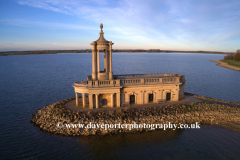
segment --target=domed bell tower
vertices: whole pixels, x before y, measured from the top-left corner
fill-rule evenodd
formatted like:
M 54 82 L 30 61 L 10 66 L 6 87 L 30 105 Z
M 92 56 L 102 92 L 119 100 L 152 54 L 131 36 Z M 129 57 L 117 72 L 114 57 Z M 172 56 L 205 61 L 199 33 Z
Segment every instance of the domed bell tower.
M 94 41 L 91 43 L 92 47 L 92 80 L 112 80 L 113 75 L 112 68 L 112 45 L 115 44 L 110 41 L 107 41 L 104 37 L 104 33 L 102 29 L 103 28 L 103 24 L 101 22 L 100 27 L 101 31 L 100 32 L 100 38 L 99 36 L 98 40 Z M 104 71 L 100 71 L 99 54 L 99 50 L 104 50 Z

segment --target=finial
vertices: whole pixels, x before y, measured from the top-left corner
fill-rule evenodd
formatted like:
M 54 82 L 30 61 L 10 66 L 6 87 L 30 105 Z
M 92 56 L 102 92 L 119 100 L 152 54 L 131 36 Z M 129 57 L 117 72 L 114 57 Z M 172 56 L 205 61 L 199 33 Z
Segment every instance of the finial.
M 103 26 L 102 22 L 100 25 L 101 31 L 103 27 Z

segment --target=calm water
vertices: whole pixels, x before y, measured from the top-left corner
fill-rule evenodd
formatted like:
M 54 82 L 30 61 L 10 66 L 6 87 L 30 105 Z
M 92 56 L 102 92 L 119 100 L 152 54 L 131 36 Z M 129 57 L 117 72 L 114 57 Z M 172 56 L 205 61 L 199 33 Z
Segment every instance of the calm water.
M 44 106 L 70 97 L 74 97 L 74 91 L 72 85 L 74 81 L 85 80 L 87 75 L 91 75 L 91 54 L 55 54 L 51 55 L 29 55 L 0 57 L 0 135 L 1 139 L 0 146 L 0 159 L 93 159 L 157 159 L 161 158 L 166 159 L 240 159 L 240 133 L 219 127 L 204 126 L 199 130 L 157 131 L 149 133 L 98 137 L 82 137 L 76 138 L 51 135 L 41 131 L 31 123 L 29 122 L 33 114 L 40 108 Z M 134 74 L 155 73 L 176 73 L 186 75 L 187 82 L 185 86 L 185 91 L 205 96 L 232 101 L 240 102 L 240 91 L 239 86 L 240 72 L 231 70 L 218 66 L 208 60 L 215 60 L 222 59 L 224 55 L 198 54 L 183 54 L 178 53 L 174 54 L 138 53 L 113 53 L 113 68 L 114 74 Z M 102 59 L 100 66 L 103 67 L 103 55 L 99 58 Z

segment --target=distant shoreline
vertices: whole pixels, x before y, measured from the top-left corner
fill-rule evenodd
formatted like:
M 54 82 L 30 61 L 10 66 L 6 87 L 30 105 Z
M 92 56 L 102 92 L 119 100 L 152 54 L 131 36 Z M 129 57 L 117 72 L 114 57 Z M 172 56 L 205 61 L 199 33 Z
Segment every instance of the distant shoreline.
M 30 55 L 45 54 L 49 54 L 66 53 L 92 53 L 91 49 L 88 49 L 84 50 L 48 50 L 30 51 L 14 51 L 0 52 L 0 56 L 4 56 L 21 55 Z M 146 53 L 186 53 L 209 54 L 230 54 L 234 52 L 226 52 L 208 51 L 187 51 L 169 50 L 161 50 L 155 49 L 157 50 L 150 50 L 132 49 L 121 50 L 117 49 L 113 49 L 112 53 L 113 52 L 120 52 L 118 53 L 124 52 L 137 53 L 141 52 Z
M 230 69 L 238 71 L 240 71 L 240 67 L 233 66 L 228 64 L 229 63 L 223 62 L 220 60 L 210 60 L 211 62 L 215 62 L 219 64 L 216 64 L 216 65 Z

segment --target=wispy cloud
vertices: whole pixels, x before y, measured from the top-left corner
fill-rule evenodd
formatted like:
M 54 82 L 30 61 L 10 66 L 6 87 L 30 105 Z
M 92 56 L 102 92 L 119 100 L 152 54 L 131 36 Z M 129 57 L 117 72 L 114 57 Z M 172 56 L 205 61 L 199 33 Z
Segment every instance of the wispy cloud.
M 20 51 L 33 50 L 41 50 L 60 49 L 58 50 L 65 49 L 78 49 L 80 48 L 85 49 L 85 46 L 82 45 L 77 43 L 61 43 L 43 42 L 38 43 L 30 42 L 1 42 L 0 40 L 0 51 L 12 51 L 16 50 Z
M 60 23 L 46 22 L 32 21 L 21 19 L 2 19 L 4 20 L 0 20 L 0 24 L 1 23 L 9 25 L 11 25 L 25 27 L 36 27 L 52 29 L 66 29 L 83 30 L 99 30 L 95 27 L 88 26 L 73 24 Z
M 19 4 L 52 11 L 73 15 L 83 19 L 97 23 L 101 21 L 111 25 L 118 26 L 124 30 L 124 28 L 132 29 L 137 28 L 141 29 L 144 32 L 157 26 L 162 29 L 168 28 L 174 31 L 179 30 L 183 31 L 187 29 L 200 31 L 204 27 L 204 23 L 213 22 L 216 24 L 222 24 L 235 14 L 235 21 L 240 21 L 236 19 L 240 14 L 237 6 L 239 6 L 240 2 L 231 1 L 231 3 L 222 0 L 218 1 L 193 1 L 185 0 L 181 1 L 169 0 L 164 0 L 160 1 L 152 0 L 147 1 L 143 0 L 128 0 L 118 1 L 106 0 L 102 1 L 92 0 L 88 1 L 70 0 L 67 1 L 63 0 L 18 0 Z M 218 26 L 210 25 L 212 26 L 205 26 L 206 28 L 211 27 L 213 28 Z
M 72 14 L 67 11 L 67 7 L 65 8 L 66 7 L 62 7 L 66 9 L 65 10 L 61 8 L 58 7 L 61 5 L 61 1 L 59 4 L 59 1 L 53 0 L 51 0 L 47 1 L 49 0 L 44 1 L 34 0 L 20 0 L 17 2 L 21 5 L 26 5 L 32 7 L 48 10 L 50 10 L 56 12 L 68 14 Z
M 163 48 L 167 45 L 171 47 L 180 47 L 185 46 L 191 48 L 193 46 L 204 46 L 209 47 L 213 43 L 221 45 L 226 41 L 240 38 L 239 32 L 240 20 L 240 9 L 239 11 L 240 2 L 232 0 L 227 1 L 223 0 L 210 1 L 194 0 L 184 0 L 180 1 L 172 0 L 124 0 L 120 1 L 104 0 L 101 1 L 97 0 L 82 1 L 78 0 L 17 0 L 18 4 L 46 10 L 68 15 L 73 17 L 77 17 L 79 21 L 74 24 L 68 24 L 56 22 L 36 22 L 22 19 L 2 20 L 0 22 L 11 25 L 28 26 L 35 26 L 49 28 L 58 28 L 87 30 L 98 30 L 98 27 L 92 27 L 92 25 L 103 23 L 106 30 L 112 33 L 109 37 L 114 37 L 127 40 L 142 43 L 143 40 L 147 46 L 154 45 Z

